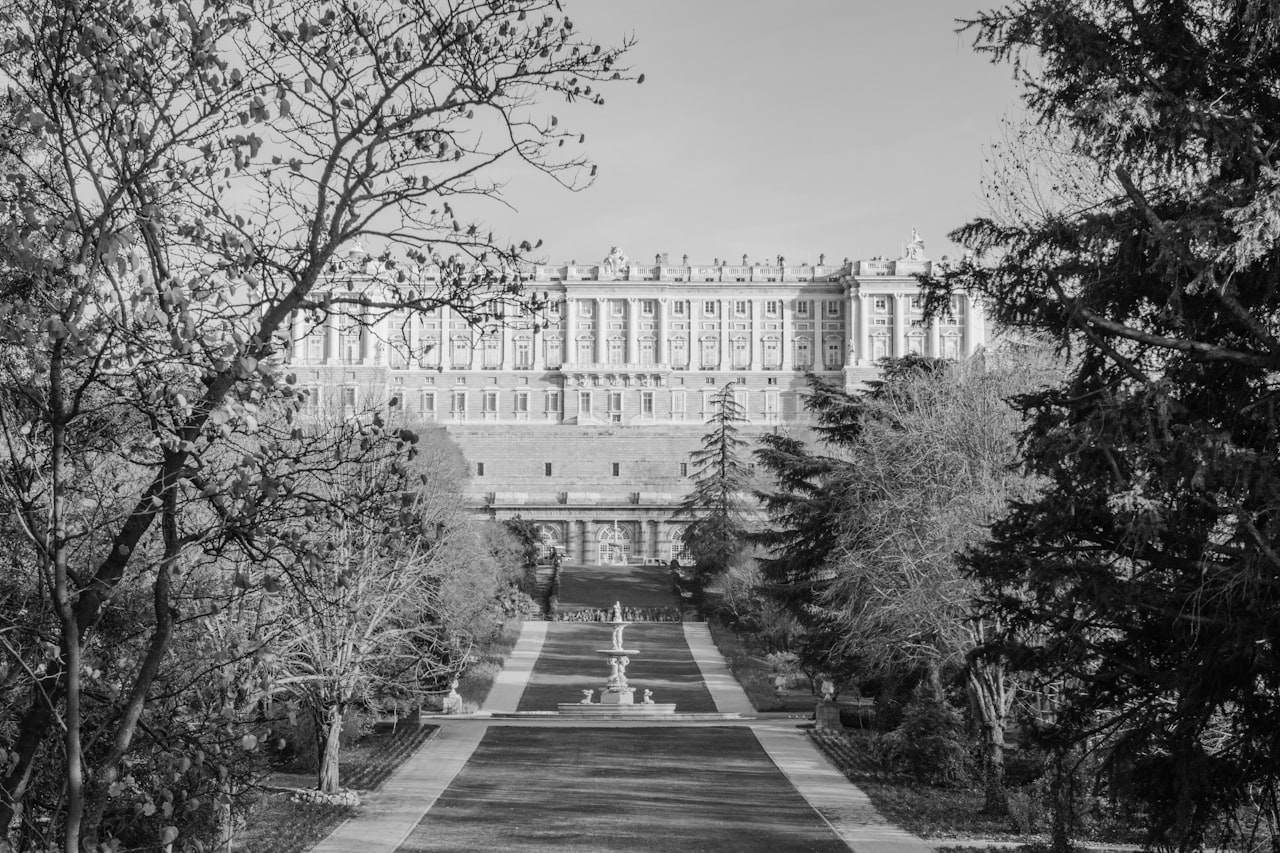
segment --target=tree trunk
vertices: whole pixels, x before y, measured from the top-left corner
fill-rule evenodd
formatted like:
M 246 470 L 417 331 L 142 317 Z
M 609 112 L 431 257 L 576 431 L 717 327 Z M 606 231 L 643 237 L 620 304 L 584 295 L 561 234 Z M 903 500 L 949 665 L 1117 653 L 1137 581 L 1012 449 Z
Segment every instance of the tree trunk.
M 1004 737 L 1006 718 L 1012 695 L 1005 687 L 1002 668 L 983 665 L 974 661 L 969 664 L 966 674 L 966 687 L 972 713 L 979 728 L 982 742 L 982 766 L 984 789 L 983 813 L 994 816 L 1005 816 L 1009 814 L 1008 800 L 1004 780 Z
M 337 793 L 340 789 L 340 778 L 339 753 L 343 714 L 341 706 L 335 705 L 323 709 L 317 716 L 318 768 L 318 789 L 323 793 L 330 794 Z
M 1075 780 L 1070 763 L 1070 755 L 1067 750 L 1059 748 L 1053 751 L 1050 785 L 1051 825 L 1050 850 L 1054 853 L 1072 853 L 1073 849 L 1071 839 L 1076 819 L 1075 796 Z

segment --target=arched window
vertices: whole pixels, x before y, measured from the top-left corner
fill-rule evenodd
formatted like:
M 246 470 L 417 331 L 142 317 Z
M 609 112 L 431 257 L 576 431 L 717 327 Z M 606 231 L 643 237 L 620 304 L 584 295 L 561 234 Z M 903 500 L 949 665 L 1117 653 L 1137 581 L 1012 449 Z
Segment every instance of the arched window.
M 624 565 L 629 561 L 631 554 L 631 538 L 630 531 L 626 528 L 615 524 L 601 529 L 599 536 L 599 553 L 598 564 L 603 565 Z
M 532 368 L 532 342 L 530 338 L 524 334 L 515 338 L 514 345 L 515 369 L 527 370 Z
M 639 339 L 639 357 L 641 365 L 651 365 L 655 363 L 655 339 L 652 337 L 643 337 Z
M 824 339 L 824 367 L 828 370 L 835 370 L 843 367 L 843 346 L 840 338 L 832 336 Z
M 670 531 L 670 535 L 669 558 L 681 561 L 685 551 L 684 535 L 685 531 L 685 527 L 673 527 Z
M 502 337 L 500 332 L 492 332 L 485 335 L 483 341 L 484 369 L 499 369 L 502 365 Z
M 563 354 L 563 343 L 561 339 L 557 338 L 547 338 L 545 341 L 545 355 L 546 367 L 549 369 L 559 368 L 562 364 Z
M 719 341 L 717 337 L 711 336 L 706 336 L 700 339 L 700 368 L 704 370 L 716 369 L 719 365 Z
M 538 524 L 535 528 L 537 539 L 538 557 L 539 561 L 550 561 L 554 554 L 564 557 L 564 548 L 562 544 L 558 525 L 548 524 Z
M 471 342 L 468 336 L 459 334 L 453 337 L 451 345 L 451 367 L 454 369 L 468 369 L 471 365 Z
M 762 342 L 762 367 L 765 369 L 778 369 L 780 366 L 780 343 L 777 335 L 769 335 L 764 338 Z
M 812 370 L 813 366 L 813 353 L 811 340 L 807 337 L 797 337 L 795 340 L 795 368 L 799 370 Z
M 671 360 L 671 365 L 673 369 L 682 370 L 688 369 L 689 365 L 689 359 L 688 342 L 686 338 L 682 337 L 677 337 L 670 340 Z

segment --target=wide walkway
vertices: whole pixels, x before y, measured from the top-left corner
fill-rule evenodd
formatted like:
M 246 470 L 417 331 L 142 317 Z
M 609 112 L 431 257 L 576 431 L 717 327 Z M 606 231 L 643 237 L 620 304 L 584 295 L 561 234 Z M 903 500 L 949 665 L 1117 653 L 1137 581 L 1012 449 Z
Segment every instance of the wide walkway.
M 742 718 L 707 721 L 582 721 L 541 714 L 509 718 L 492 716 L 520 711 L 554 711 L 554 702 L 578 700 L 578 686 L 602 683 L 606 672 L 593 650 L 607 646 L 611 635 L 605 625 L 529 622 L 479 713 L 469 717 L 437 717 L 438 731 L 376 792 L 368 794 L 358 816 L 343 824 L 314 849 L 319 853 L 387 853 L 580 851 L 799 851 L 875 853 L 930 853 L 929 845 L 885 822 L 864 794 L 828 763 L 794 720 L 759 720 L 702 623 L 636 624 L 627 629 L 627 646 L 641 649 L 627 672 L 634 686 L 652 686 L 657 702 L 665 701 L 662 689 L 699 707 Z M 646 648 L 655 659 L 647 672 L 640 664 Z M 709 696 L 707 708 L 696 695 Z

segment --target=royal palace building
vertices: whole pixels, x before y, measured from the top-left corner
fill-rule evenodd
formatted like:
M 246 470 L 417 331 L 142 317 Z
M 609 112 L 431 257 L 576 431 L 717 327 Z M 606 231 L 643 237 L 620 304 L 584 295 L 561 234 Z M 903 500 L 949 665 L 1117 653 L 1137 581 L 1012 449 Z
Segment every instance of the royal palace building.
M 319 328 L 296 317 L 290 359 L 312 406 L 340 408 L 350 414 L 394 400 L 395 415 L 410 421 L 441 424 L 460 447 L 470 467 L 469 498 L 476 510 L 500 519 L 519 516 L 537 523 L 547 550 L 553 547 L 569 561 L 593 564 L 667 560 L 679 555 L 683 522 L 672 514 L 691 484 L 689 453 L 700 445 L 715 393 L 730 384 L 748 420 L 743 434 L 780 429 L 807 432 L 806 373 L 854 390 L 877 375 L 877 360 L 914 353 L 957 360 L 984 346 L 985 326 L 980 306 L 956 296 L 947 317 L 925 324 L 916 274 L 931 270 L 917 237 L 900 258 L 792 265 L 783 262 L 697 265 L 658 256 L 651 265 L 631 262 L 615 248 L 601 264 L 538 266 L 529 271 L 532 287 L 546 295 L 546 313 L 476 327 L 444 307 L 422 316 L 393 314 L 363 325 L 334 314 Z M 345 280 L 378 278 L 376 265 L 354 252 Z

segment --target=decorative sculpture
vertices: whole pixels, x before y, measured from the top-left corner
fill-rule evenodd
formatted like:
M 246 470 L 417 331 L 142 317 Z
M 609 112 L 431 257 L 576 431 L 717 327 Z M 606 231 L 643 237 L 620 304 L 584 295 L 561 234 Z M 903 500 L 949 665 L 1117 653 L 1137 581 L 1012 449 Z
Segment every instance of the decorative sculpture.
M 644 689 L 642 704 L 649 705 L 654 704 L 652 696 L 652 689 Z
M 918 233 L 915 228 L 912 228 L 912 240 L 906 247 L 904 259 L 914 261 L 921 261 L 925 260 L 923 240 Z
M 594 689 L 583 689 L 582 692 L 584 698 L 580 700 L 580 704 L 592 704 L 592 698 L 594 693 Z
M 628 257 L 616 245 L 610 248 L 609 255 L 601 262 L 598 276 L 599 280 L 616 280 L 622 275 L 628 265 Z

